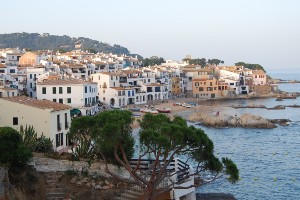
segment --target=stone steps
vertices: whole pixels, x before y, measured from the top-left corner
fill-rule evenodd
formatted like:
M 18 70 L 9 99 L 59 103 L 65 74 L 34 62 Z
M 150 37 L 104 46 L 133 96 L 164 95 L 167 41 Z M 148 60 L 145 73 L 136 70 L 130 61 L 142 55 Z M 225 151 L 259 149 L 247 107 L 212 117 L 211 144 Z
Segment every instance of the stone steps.
M 61 200 L 65 199 L 66 194 L 64 193 L 64 189 L 62 184 L 59 181 L 59 180 L 62 175 L 63 174 L 55 173 L 44 173 L 45 178 L 46 182 L 46 189 L 45 200 Z

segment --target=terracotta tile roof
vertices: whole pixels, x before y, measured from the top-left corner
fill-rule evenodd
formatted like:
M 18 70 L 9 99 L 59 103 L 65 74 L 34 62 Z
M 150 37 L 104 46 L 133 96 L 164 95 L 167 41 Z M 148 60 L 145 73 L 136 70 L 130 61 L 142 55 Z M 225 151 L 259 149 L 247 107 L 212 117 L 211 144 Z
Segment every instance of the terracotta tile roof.
M 41 109 L 53 109 L 53 111 L 67 110 L 72 108 L 71 107 L 67 105 L 58 103 L 52 101 L 46 100 L 39 100 L 32 98 L 24 96 L 17 96 L 13 97 L 5 97 L 1 99 L 5 100 L 21 104 Z
M 112 76 L 118 76 L 120 75 L 114 72 L 102 72 L 99 74 L 102 74 Z
M 85 81 L 81 79 L 61 79 L 57 80 L 45 80 L 45 82 L 36 83 L 39 85 L 70 85 L 87 84 L 98 84 L 95 82 Z
M 122 72 L 125 74 L 130 74 L 143 73 L 141 71 L 137 70 L 123 70 Z

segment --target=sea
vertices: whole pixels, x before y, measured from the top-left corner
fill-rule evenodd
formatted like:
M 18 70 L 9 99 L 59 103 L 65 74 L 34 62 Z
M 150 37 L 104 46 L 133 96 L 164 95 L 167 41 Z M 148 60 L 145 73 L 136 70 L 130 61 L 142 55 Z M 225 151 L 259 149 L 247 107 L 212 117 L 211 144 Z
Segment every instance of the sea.
M 218 112 L 238 116 L 244 113 L 259 115 L 265 118 L 272 119 L 290 119 L 291 121 L 288 126 L 279 126 L 273 129 L 257 129 L 235 128 L 210 128 L 195 124 L 191 124 L 204 130 L 214 143 L 215 152 L 218 157 L 227 157 L 233 160 L 237 165 L 239 169 L 241 179 L 237 183 L 232 184 L 227 181 L 225 177 L 214 182 L 200 187 L 195 190 L 199 193 L 232 193 L 237 199 L 246 200 L 295 200 L 300 199 L 300 108 L 294 108 L 288 107 L 283 110 L 271 110 L 256 108 L 233 109 L 232 105 L 264 105 L 267 107 L 273 107 L 277 105 L 300 105 L 300 96 L 296 99 L 285 99 L 282 101 L 275 101 L 275 98 L 261 99 L 225 101 L 209 101 L 200 103 L 199 108 L 201 111 L 201 104 L 206 105 L 211 105 L 213 109 L 204 110 L 208 108 L 203 108 L 202 112 Z M 300 80 L 300 70 L 275 70 L 268 72 L 271 77 L 286 80 Z M 279 89 L 283 91 L 292 92 L 300 92 L 300 83 L 290 83 L 288 84 L 279 84 Z

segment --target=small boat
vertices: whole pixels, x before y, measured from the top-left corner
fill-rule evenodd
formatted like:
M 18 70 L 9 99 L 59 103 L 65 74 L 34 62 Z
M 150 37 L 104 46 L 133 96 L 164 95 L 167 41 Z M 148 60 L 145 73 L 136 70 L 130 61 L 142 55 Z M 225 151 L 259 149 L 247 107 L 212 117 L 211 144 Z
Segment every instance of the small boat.
M 140 108 L 129 108 L 129 110 L 135 112 L 139 112 L 140 110 Z
M 191 108 L 192 106 L 188 104 L 186 104 L 185 107 L 187 108 Z
M 186 107 L 186 104 L 184 103 L 182 104 L 181 105 L 181 106 Z
M 160 113 L 170 113 L 172 109 L 170 108 L 156 108 L 156 110 Z
M 158 114 L 158 111 L 157 110 L 147 109 L 140 109 L 140 112 L 146 113 L 157 114 Z

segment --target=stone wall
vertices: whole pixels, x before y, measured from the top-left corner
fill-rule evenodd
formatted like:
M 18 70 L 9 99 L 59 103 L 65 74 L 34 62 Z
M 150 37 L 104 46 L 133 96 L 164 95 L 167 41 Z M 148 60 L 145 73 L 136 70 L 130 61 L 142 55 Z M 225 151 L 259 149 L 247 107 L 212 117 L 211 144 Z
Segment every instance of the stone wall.
M 7 198 L 6 199 L 6 194 L 5 183 L 7 183 L 8 178 L 8 174 L 7 170 L 3 169 L 5 168 L 0 167 L 0 200 L 6 200 Z
M 90 167 L 87 162 L 81 161 L 58 160 L 57 160 L 49 158 L 33 157 L 33 158 L 29 164 L 33 166 L 38 172 L 63 172 L 69 170 L 73 170 L 78 172 L 87 171 L 88 171 L 90 175 L 95 174 L 107 177 L 109 176 L 105 171 L 105 166 L 103 163 L 99 162 L 93 162 Z M 130 176 L 128 172 L 122 168 L 112 165 L 108 165 L 109 170 L 125 178 L 129 178 L 129 176 Z

